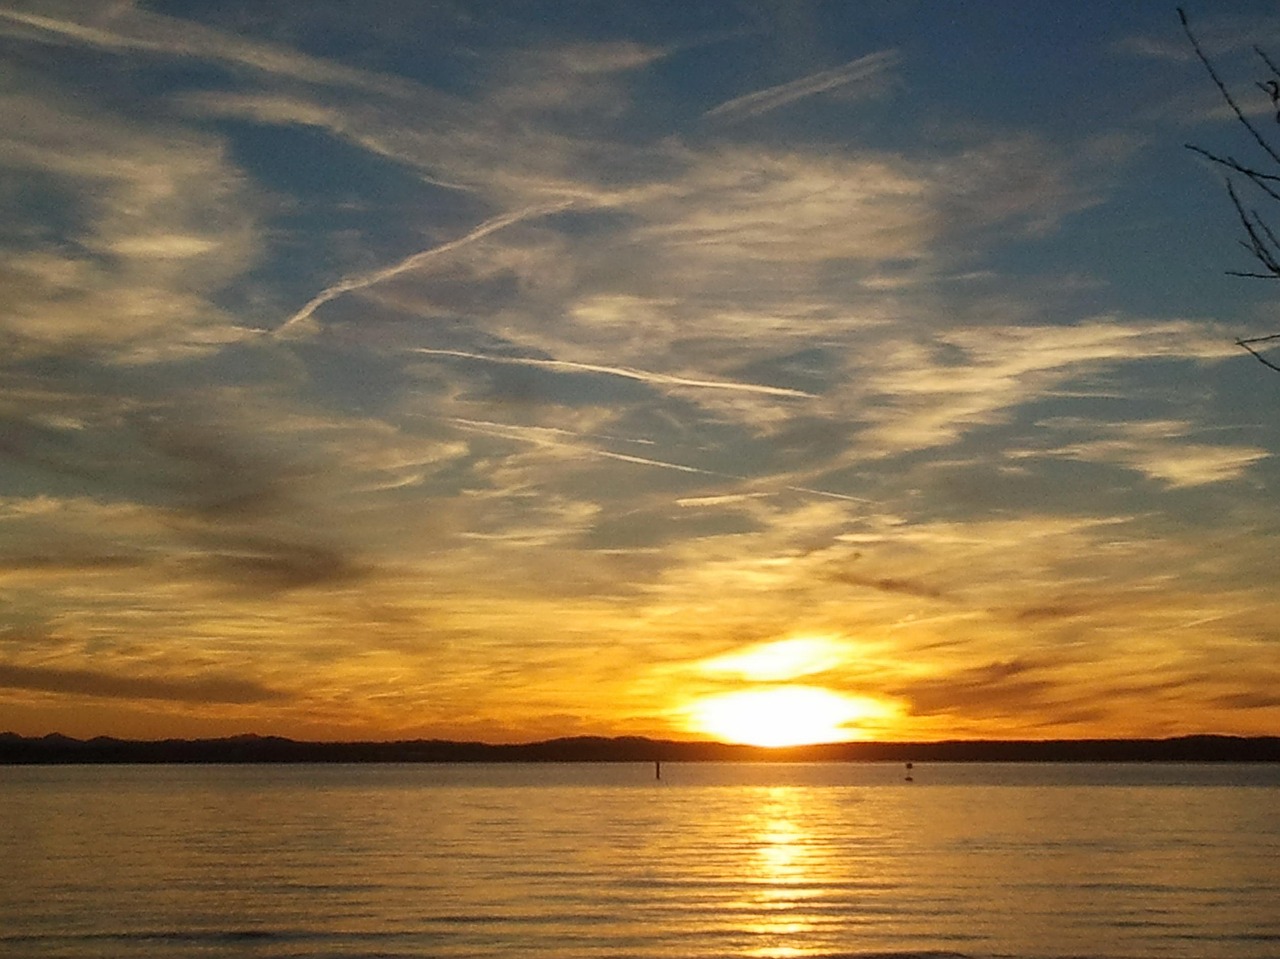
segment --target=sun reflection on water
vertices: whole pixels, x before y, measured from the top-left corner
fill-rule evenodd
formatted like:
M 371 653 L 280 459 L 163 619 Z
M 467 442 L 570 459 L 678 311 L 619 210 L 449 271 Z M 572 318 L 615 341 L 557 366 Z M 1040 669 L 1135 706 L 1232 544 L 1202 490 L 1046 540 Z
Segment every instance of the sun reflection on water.
M 756 818 L 752 862 L 756 872 L 753 897 L 750 903 L 752 915 L 748 930 L 757 940 L 757 945 L 746 954 L 764 959 L 787 959 L 805 954 L 805 950 L 797 948 L 792 944 L 814 930 L 814 919 L 804 908 L 805 901 L 813 896 L 815 887 L 813 837 L 803 828 L 799 793 L 787 786 L 768 790 Z

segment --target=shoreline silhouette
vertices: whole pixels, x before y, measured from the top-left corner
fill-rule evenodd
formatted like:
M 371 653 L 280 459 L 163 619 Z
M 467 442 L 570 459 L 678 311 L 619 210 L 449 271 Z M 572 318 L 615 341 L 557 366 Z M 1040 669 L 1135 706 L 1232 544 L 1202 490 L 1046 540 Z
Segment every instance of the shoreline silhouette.
M 915 742 L 843 742 L 791 747 L 761 747 L 717 742 L 666 740 L 632 736 L 616 737 L 578 736 L 515 744 L 500 744 L 432 739 L 388 741 L 304 741 L 252 734 L 203 739 L 132 740 L 103 737 L 81 740 L 57 734 L 30 737 L 0 732 L 0 765 L 38 764 L 363 763 L 723 762 L 1250 762 L 1280 762 L 1280 736 L 1246 737 L 1219 735 L 1193 735 L 1160 739 L 998 740 Z

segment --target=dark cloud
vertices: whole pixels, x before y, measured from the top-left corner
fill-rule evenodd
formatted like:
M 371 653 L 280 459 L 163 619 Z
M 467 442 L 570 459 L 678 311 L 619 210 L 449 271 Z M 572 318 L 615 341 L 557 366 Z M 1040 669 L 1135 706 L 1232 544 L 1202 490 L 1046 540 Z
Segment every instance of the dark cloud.
M 176 508 L 210 519 L 254 517 L 285 508 L 288 504 L 290 486 L 297 478 L 292 471 L 272 462 L 266 455 L 253 452 L 250 439 L 227 427 L 205 422 L 200 417 L 164 414 L 151 416 L 137 425 L 137 437 L 144 451 L 157 461 L 154 479 Z
M 20 371 L 4 371 L 0 384 L 15 401 L 10 410 L 0 401 L 0 453 L 10 470 L 27 473 L 49 488 L 82 491 L 89 488 L 97 495 L 213 517 L 259 515 L 288 506 L 290 488 L 300 472 L 267 451 L 241 424 L 243 413 L 181 383 L 136 371 L 115 371 L 88 360 L 65 357 L 28 365 Z
M 288 695 L 249 680 L 221 676 L 180 678 L 126 676 L 98 671 L 4 664 L 0 664 L 0 688 L 18 689 L 120 699 L 146 699 L 188 703 L 218 703 L 243 704 L 283 700 Z
M 914 596 L 930 599 L 946 599 L 946 594 L 940 589 L 918 580 L 894 577 L 884 577 L 864 576 L 849 572 L 839 572 L 832 575 L 834 580 L 848 585 L 876 590 L 884 592 Z
M 371 572 L 370 567 L 357 562 L 332 546 L 248 533 L 201 531 L 190 535 L 202 548 L 201 555 L 191 562 L 197 570 L 208 573 L 238 588 L 254 592 L 271 592 L 340 584 L 362 579 Z
M 1233 693 L 1216 697 L 1212 700 L 1213 704 L 1231 709 L 1269 709 L 1280 707 L 1280 692 L 1271 692 L 1254 690 Z
M 912 710 L 917 716 L 952 712 L 979 713 L 1022 711 L 1037 707 L 1047 694 L 1059 685 L 1037 674 L 1053 669 L 1053 665 L 1020 659 L 994 662 L 940 677 L 913 683 L 894 691 L 912 704 Z
M 41 412 L 31 416 L 0 413 L 0 456 L 11 474 L 21 468 L 75 480 L 84 480 L 96 472 L 87 451 L 70 431 L 57 429 L 41 421 Z
M 143 371 L 114 371 L 89 360 L 43 359 L 3 379 L 27 400 L 24 413 L 0 411 L 0 452 L 10 475 L 57 492 L 153 508 L 173 539 L 182 544 L 178 566 L 200 577 L 210 577 L 251 592 L 265 593 L 350 581 L 367 572 L 337 546 L 318 541 L 317 531 L 327 525 L 307 503 L 307 478 L 315 474 L 270 445 L 268 436 L 250 430 L 255 412 L 235 409 L 227 400 Z M 126 547 L 88 548 L 60 542 L 27 549 L 0 562 L 8 570 L 77 573 L 147 565 Z
M 1077 617 L 1085 614 L 1086 610 L 1080 607 L 1066 604 L 1048 604 L 1039 606 L 1031 606 L 1018 610 L 1013 617 L 1016 622 L 1037 622 L 1057 620 Z
M 112 554 L 46 553 L 0 557 L 0 573 L 16 573 L 31 572 L 59 574 L 110 572 L 144 567 L 148 564 L 136 557 Z

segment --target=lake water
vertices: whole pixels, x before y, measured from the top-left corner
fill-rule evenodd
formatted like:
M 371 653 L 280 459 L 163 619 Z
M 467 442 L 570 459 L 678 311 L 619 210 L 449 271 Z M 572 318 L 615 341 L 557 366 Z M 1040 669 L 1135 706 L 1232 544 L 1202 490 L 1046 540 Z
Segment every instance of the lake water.
M 917 765 L 908 784 L 902 765 L 663 764 L 661 782 L 650 765 L 417 765 L 0 767 L 0 955 L 20 957 L 307 957 L 880 957 L 1280 957 L 1280 766 Z

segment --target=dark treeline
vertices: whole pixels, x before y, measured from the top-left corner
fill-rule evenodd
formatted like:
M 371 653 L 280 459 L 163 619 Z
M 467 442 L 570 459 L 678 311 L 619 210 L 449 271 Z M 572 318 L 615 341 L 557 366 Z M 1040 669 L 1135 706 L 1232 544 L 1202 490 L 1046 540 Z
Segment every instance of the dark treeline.
M 56 734 L 35 738 L 0 733 L 0 764 L 183 763 L 285 763 L 632 762 L 838 762 L 842 761 L 947 762 L 1280 762 L 1280 737 L 1240 737 L 1208 735 L 1158 739 L 1014 741 L 856 742 L 785 748 L 765 748 L 719 743 L 657 740 L 640 737 L 576 737 L 521 744 L 491 744 L 437 740 L 378 742 L 305 742 L 270 736 L 247 735 L 216 739 L 139 741 L 100 737 L 83 741 Z

